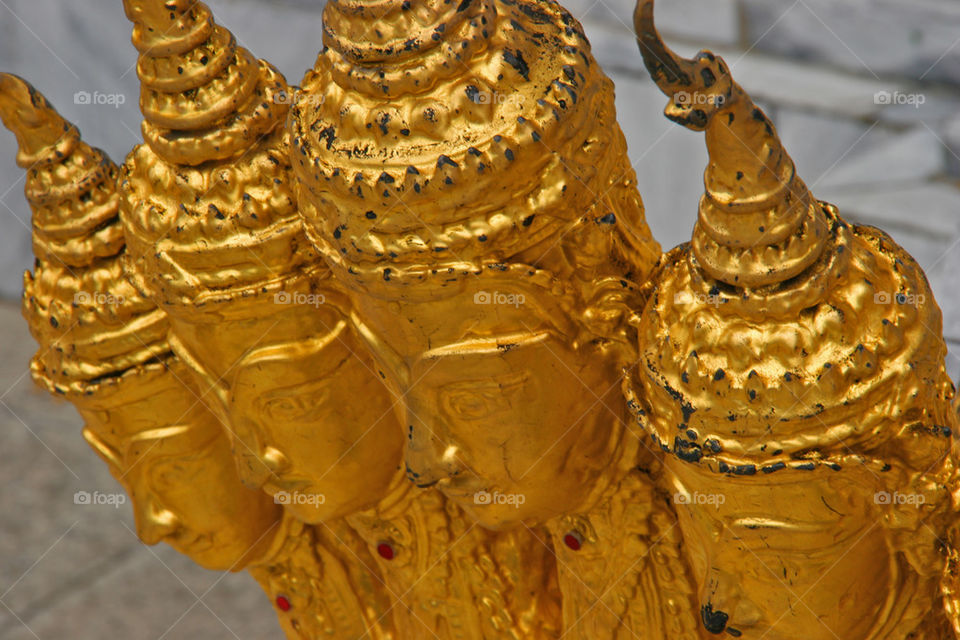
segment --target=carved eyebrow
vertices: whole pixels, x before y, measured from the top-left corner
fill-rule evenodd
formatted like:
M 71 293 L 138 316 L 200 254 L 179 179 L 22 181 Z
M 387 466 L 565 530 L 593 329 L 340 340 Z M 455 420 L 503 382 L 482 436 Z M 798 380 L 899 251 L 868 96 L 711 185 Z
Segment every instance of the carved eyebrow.
M 130 443 L 148 440 L 157 440 L 171 438 L 188 432 L 190 429 L 190 425 L 172 425 L 143 431 L 136 434 L 130 439 Z
M 467 339 L 432 349 L 422 354 L 421 359 L 433 359 L 457 355 L 483 355 L 501 353 L 518 348 L 540 344 L 549 338 L 551 334 L 547 329 L 536 333 L 524 332 L 488 337 Z
M 402 355 L 395 350 L 366 324 L 362 320 L 356 312 L 352 311 L 350 317 L 355 328 L 361 337 L 371 349 L 375 356 L 383 361 L 388 369 L 392 371 L 399 377 L 402 384 L 409 384 L 411 377 L 411 373 Z
M 290 350 L 289 343 L 273 343 L 265 346 L 255 347 L 241 358 L 236 368 L 262 362 L 285 361 L 290 358 Z M 344 332 L 348 325 L 345 319 L 340 319 L 330 330 L 325 333 L 309 338 L 297 341 L 297 354 L 318 353 L 339 339 L 340 335 Z
M 91 447 L 111 464 L 117 468 L 122 470 L 122 459 L 120 453 L 101 439 L 95 432 L 88 428 L 84 428 L 82 432 L 83 437 Z
M 184 343 L 171 333 L 168 340 L 180 360 L 184 362 L 191 371 L 199 377 L 206 389 L 200 388 L 201 394 L 198 399 L 202 402 L 207 393 L 211 393 L 226 406 L 228 399 L 228 390 L 225 382 L 216 378 L 205 368 Z
M 735 527 L 754 530 L 759 529 L 770 529 L 786 531 L 793 533 L 816 533 L 822 531 L 823 528 L 835 525 L 837 523 L 830 521 L 806 521 L 800 520 L 788 521 L 765 517 L 742 516 L 731 521 L 731 525 Z

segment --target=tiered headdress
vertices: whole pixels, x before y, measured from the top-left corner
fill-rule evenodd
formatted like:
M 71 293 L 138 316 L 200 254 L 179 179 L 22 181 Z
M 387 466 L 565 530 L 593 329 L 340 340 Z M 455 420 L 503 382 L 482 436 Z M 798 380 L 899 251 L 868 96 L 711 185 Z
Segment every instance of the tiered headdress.
M 290 87 L 274 68 L 238 45 L 230 32 L 215 24 L 208 8 L 201 3 L 183 0 L 160 5 L 142 0 L 125 0 L 126 13 L 134 22 L 133 42 L 140 53 L 138 72 L 142 83 L 141 106 L 146 144 L 135 148 L 122 169 L 121 211 L 130 246 L 130 267 L 137 283 L 175 316 L 190 315 L 202 317 L 212 312 L 203 305 L 272 296 L 288 277 L 317 262 L 303 236 L 288 178 L 288 149 L 282 124 L 289 108 Z
M 222 361 L 200 358 L 216 379 L 278 321 L 285 322 L 271 333 L 294 339 L 304 332 L 316 333 L 316 327 L 297 324 L 297 315 L 277 303 L 279 298 L 314 294 L 324 302 L 330 329 L 338 322 L 336 293 L 328 290 L 330 272 L 304 237 L 291 183 L 289 146 L 283 125 L 293 95 L 285 80 L 273 67 L 237 45 L 231 33 L 215 23 L 205 4 L 184 0 L 159 5 L 145 0 L 125 0 L 126 13 L 134 22 L 133 41 L 140 54 L 138 70 L 142 86 L 143 129 L 146 142 L 131 153 L 121 171 L 121 214 L 129 244 L 127 266 L 134 283 L 172 316 L 177 353 L 194 364 L 200 334 L 189 336 L 183 331 L 187 324 L 213 330 L 222 321 L 263 319 L 271 324 L 236 335 L 216 347 L 224 354 Z
M 947 531 L 956 518 L 952 498 L 958 479 L 954 439 L 959 422 L 951 407 L 953 387 L 945 372 L 941 314 L 922 271 L 913 259 L 881 230 L 846 224 L 833 206 L 817 201 L 799 178 L 769 119 L 733 80 L 724 61 L 705 51 L 692 60 L 681 59 L 664 45 L 653 24 L 653 0 L 639 0 L 635 16 L 638 38 L 648 70 L 662 90 L 672 97 L 666 116 L 692 129 L 705 130 L 710 162 L 692 243 L 676 248 L 665 257 L 644 311 L 636 316 L 640 360 L 638 380 L 626 380 L 624 390 L 639 420 L 664 451 L 706 472 L 740 476 L 758 485 L 796 481 L 796 473 L 827 473 L 875 503 L 892 546 L 910 566 L 895 595 L 913 604 L 877 621 L 889 631 L 945 637 L 949 613 L 957 610 L 955 550 Z M 897 493 L 923 497 L 923 508 L 892 500 Z
M 34 88 L 16 76 L 0 73 L 0 111 L 4 124 L 16 134 L 21 147 L 17 163 L 27 170 L 26 195 L 33 211 L 33 242 L 36 261 L 34 272 L 24 274 L 23 312 L 41 348 L 31 362 L 32 377 L 51 392 L 67 396 L 81 404 L 100 402 L 107 388 L 115 389 L 127 376 L 156 375 L 163 371 L 169 354 L 166 317 L 150 302 L 139 295 L 123 276 L 120 259 L 124 249 L 123 230 L 117 222 L 118 197 L 116 191 L 117 168 L 102 151 L 83 143 L 76 128 L 64 120 Z
M 851 226 L 842 220 L 834 207 L 818 202 L 800 180 L 769 119 L 731 77 L 723 60 L 705 52 L 692 61 L 679 58 L 662 43 L 652 23 L 652 2 L 641 1 L 637 13 L 639 40 L 650 72 L 663 91 L 673 97 L 666 115 L 691 128 L 706 131 L 710 161 L 693 242 L 669 253 L 648 305 L 639 320 L 643 388 L 651 409 L 645 420 L 659 444 L 685 459 L 714 461 L 720 470 L 753 473 L 807 465 L 808 458 L 855 452 L 876 457 L 929 456 L 930 463 L 949 449 L 952 420 L 948 400 L 953 391 L 944 371 L 940 313 L 918 264 L 883 233 L 873 228 Z
M 569 274 L 569 260 L 595 267 L 620 258 L 619 271 L 643 280 L 660 253 L 647 228 L 623 137 L 615 121 L 612 86 L 596 65 L 579 24 L 557 4 L 468 0 L 460 3 L 334 0 L 325 7 L 324 42 L 326 46 L 296 99 L 291 118 L 294 166 L 300 182 L 299 203 L 311 239 L 346 286 L 384 298 L 405 297 L 393 275 L 412 268 L 516 262 Z

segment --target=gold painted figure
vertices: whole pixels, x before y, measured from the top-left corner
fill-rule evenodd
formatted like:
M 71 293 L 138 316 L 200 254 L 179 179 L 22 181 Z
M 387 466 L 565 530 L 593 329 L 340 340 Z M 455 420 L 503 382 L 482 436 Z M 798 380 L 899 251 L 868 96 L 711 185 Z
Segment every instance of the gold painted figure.
M 671 100 L 665 112 L 670 119 L 705 134 L 710 160 L 693 241 L 665 255 L 645 309 L 638 314 L 640 369 L 634 382 L 625 386 L 640 423 L 667 454 L 661 481 L 675 496 L 688 559 L 697 577 L 700 613 L 706 630 L 748 638 L 948 638 L 952 633 L 941 587 L 951 528 L 955 523 L 956 458 L 953 436 L 959 424 L 950 405 L 954 389 L 945 372 L 940 310 L 918 265 L 881 230 L 846 224 L 834 207 L 816 200 L 798 176 L 769 119 L 732 78 L 724 60 L 704 51 L 691 60 L 678 57 L 660 40 L 653 23 L 653 0 L 640 0 L 635 15 L 638 39 L 649 72 Z
M 41 348 L 30 365 L 35 381 L 76 405 L 85 423 L 83 435 L 128 492 L 143 542 L 164 541 L 211 570 L 247 570 L 269 596 L 287 638 L 404 639 L 678 638 L 939 640 L 960 636 L 960 544 L 955 393 L 944 371 L 940 313 L 918 264 L 880 230 L 850 225 L 806 189 L 770 122 L 712 53 L 682 60 L 665 46 L 653 25 L 653 0 L 639 0 L 635 20 L 641 51 L 656 84 L 671 97 L 666 116 L 706 135 L 710 162 L 693 241 L 664 254 L 651 235 L 613 106 L 613 92 L 576 20 L 549 0 L 328 0 L 323 15 L 323 49 L 299 89 L 236 42 L 205 5 L 191 0 L 123 0 L 138 54 L 143 140 L 117 168 L 19 78 L 0 73 L 0 118 L 17 136 L 33 218 L 34 271 L 25 275 L 24 313 Z
M 190 372 L 169 349 L 167 318 L 128 283 L 121 268 L 126 249 L 117 219 L 116 167 L 103 153 L 80 142 L 78 130 L 64 121 L 33 88 L 12 75 L 0 76 L 0 116 L 22 143 L 18 162 L 28 170 L 26 192 L 34 213 L 35 270 L 25 276 L 24 313 L 41 348 L 31 364 L 34 379 L 51 393 L 74 402 L 86 424 L 83 435 L 127 491 L 133 504 L 138 536 L 148 545 L 164 541 L 205 567 L 218 570 L 249 570 L 272 597 L 282 626 L 291 638 L 312 638 L 336 632 L 361 637 L 373 616 L 360 613 L 377 600 L 350 600 L 340 561 L 313 541 L 323 534 L 307 531 L 267 495 L 241 485 L 222 423 L 208 408 L 211 398 L 202 396 L 190 382 Z M 339 541 L 350 540 L 349 532 L 340 532 Z M 390 606 L 383 597 L 382 610 Z
M 355 322 L 405 406 L 408 480 L 421 487 L 436 487 L 485 528 L 539 536 L 556 552 L 565 637 L 666 637 L 696 633 L 691 581 L 681 560 L 674 513 L 656 493 L 648 472 L 654 460 L 630 432 L 618 380 L 633 353 L 626 316 L 643 298 L 632 281 L 644 282 L 660 252 L 646 225 L 633 171 L 614 114 L 612 85 L 595 64 L 579 24 L 560 7 L 548 3 L 478 1 L 459 4 L 421 3 L 409 17 L 405 2 L 329 2 L 325 11 L 324 49 L 295 102 L 291 120 L 300 208 L 310 237 L 339 280 L 353 291 Z M 428 37 L 405 40 L 413 19 Z M 379 17 L 374 38 L 361 27 Z
M 20 135 L 21 149 L 17 162 L 29 169 L 26 189 L 34 214 L 34 250 L 38 258 L 33 273 L 25 275 L 24 313 L 41 349 L 30 365 L 34 379 L 52 393 L 75 403 L 85 421 L 84 436 L 131 495 L 138 535 L 148 545 L 164 540 L 205 567 L 223 570 L 246 565 L 279 517 L 279 509 L 261 494 L 244 488 L 232 467 L 223 465 L 232 458 L 218 423 L 195 392 L 186 385 L 187 371 L 168 350 L 165 317 L 123 279 L 119 257 L 125 248 L 116 222 L 117 200 L 115 185 L 117 167 L 99 150 L 82 143 L 76 129 L 64 121 L 33 88 L 14 76 L 0 75 L 0 114 L 5 124 Z
M 190 158 L 170 154 L 149 135 L 124 166 L 121 213 L 134 250 L 128 263 L 137 282 L 172 316 L 173 346 L 222 400 L 242 476 L 250 486 L 264 489 L 286 505 L 288 512 L 308 523 L 324 527 L 344 516 L 369 547 L 353 559 L 355 581 L 379 592 L 360 599 L 376 599 L 388 592 L 398 603 L 376 611 L 375 622 L 385 625 L 393 618 L 409 637 L 431 637 L 435 632 L 480 638 L 484 625 L 519 638 L 556 627 L 528 593 L 540 594 L 551 575 L 545 549 L 531 537 L 509 536 L 511 551 L 502 558 L 495 556 L 496 535 L 459 523 L 462 518 L 439 497 L 407 485 L 399 471 L 404 434 L 397 421 L 391 398 L 365 348 L 347 319 L 351 305 L 304 237 L 290 186 L 287 134 L 281 126 L 292 91 L 274 71 L 262 72 L 275 91 L 241 93 L 238 81 L 233 111 L 213 111 L 202 121 L 190 90 L 202 94 L 221 79 L 200 72 L 214 63 L 215 36 L 224 29 L 212 25 L 206 40 L 194 33 L 212 23 L 204 6 L 183 2 L 183 9 L 153 15 L 131 0 L 127 12 L 135 21 L 134 41 L 140 51 L 145 131 L 159 122 L 164 138 L 193 150 Z M 228 142 L 231 123 L 257 117 L 269 118 L 273 126 L 225 159 L 216 152 Z M 540 585 L 512 592 L 497 570 L 516 576 L 520 567 L 545 566 Z M 178 62 L 154 63 L 156 32 L 177 52 Z M 470 561 L 485 569 L 469 579 L 449 566 Z M 148 106 L 179 101 L 183 103 L 160 118 Z M 209 142 L 211 125 L 226 138 Z M 246 59 L 250 55 L 239 48 L 227 58 Z

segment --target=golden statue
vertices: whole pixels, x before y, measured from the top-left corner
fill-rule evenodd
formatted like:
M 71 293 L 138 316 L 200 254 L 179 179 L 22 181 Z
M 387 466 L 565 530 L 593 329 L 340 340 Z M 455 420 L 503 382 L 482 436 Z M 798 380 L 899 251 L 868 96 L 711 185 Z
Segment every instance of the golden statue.
M 653 26 L 653 0 L 640 0 L 635 17 L 641 53 L 658 86 L 671 97 L 666 116 L 706 135 L 710 162 L 693 241 L 663 255 L 649 230 L 613 104 L 613 86 L 594 60 L 581 27 L 561 6 L 542 0 L 329 0 L 324 10 L 323 49 L 299 88 L 244 48 L 194 0 L 123 0 L 139 56 L 143 140 L 117 168 L 20 78 L 0 73 L 0 118 L 16 134 L 33 218 L 35 269 L 25 276 L 24 313 L 41 348 L 30 365 L 36 382 L 76 405 L 85 423 L 84 436 L 130 495 L 141 540 L 164 541 L 211 570 L 246 570 L 265 589 L 288 639 L 690 639 L 715 637 L 895 640 L 960 638 L 960 543 L 955 393 L 944 369 L 940 314 L 920 267 L 884 233 L 844 222 L 834 207 L 816 200 L 797 175 L 770 122 L 710 52 L 685 61 L 667 48 Z
M 556 552 L 565 637 L 680 637 L 696 631 L 692 583 L 681 560 L 674 513 L 657 494 L 649 474 L 654 460 L 627 428 L 627 411 L 619 390 L 621 369 L 633 355 L 627 318 L 642 298 L 631 281 L 644 282 L 660 253 L 646 225 L 634 175 L 614 113 L 612 83 L 600 72 L 578 23 L 560 7 L 549 3 L 423 2 L 409 16 L 406 2 L 331 1 L 325 9 L 324 50 L 295 100 L 290 121 L 300 208 L 309 236 L 340 282 L 353 291 L 354 321 L 404 405 L 407 434 L 406 473 L 414 485 L 436 488 L 486 528 L 539 535 Z M 375 38 L 366 35 L 363 20 L 378 20 Z M 421 37 L 408 39 L 414 19 Z
M 842 638 L 949 638 L 956 610 L 955 595 L 941 590 L 955 516 L 957 413 L 950 407 L 954 389 L 945 372 L 940 310 L 917 263 L 880 230 L 847 224 L 834 207 L 816 200 L 798 176 L 769 119 L 732 78 L 724 60 L 704 51 L 690 61 L 679 57 L 660 40 L 653 23 L 653 0 L 640 0 L 635 16 L 638 38 L 648 70 L 670 101 L 665 114 L 677 123 L 705 133 L 710 160 L 693 240 L 665 255 L 645 308 L 636 314 L 640 366 L 633 383 L 624 385 L 641 425 L 667 454 L 661 481 L 676 497 L 687 558 L 697 577 L 699 606 L 706 631 L 748 638 Z
M 332 612 L 320 612 L 315 592 L 304 590 L 302 573 L 319 582 L 321 561 L 327 572 L 334 562 L 300 550 L 308 539 L 295 519 L 282 517 L 282 508 L 265 494 L 242 486 L 225 433 L 205 398 L 190 384 L 189 371 L 169 349 L 167 317 L 133 288 L 123 276 L 122 263 L 126 250 L 118 220 L 117 167 L 100 151 L 81 142 L 77 129 L 63 120 L 33 88 L 15 76 L 0 73 L 0 116 L 21 142 L 18 163 L 28 170 L 26 190 L 33 214 L 35 269 L 25 276 L 23 312 L 41 348 L 31 363 L 32 377 L 47 390 L 74 403 L 86 423 L 82 435 L 108 465 L 115 478 L 125 487 L 133 505 L 138 537 L 149 545 L 163 540 L 204 567 L 219 570 L 249 570 L 274 597 L 282 625 L 292 631 L 300 626 L 311 631 L 304 635 L 289 633 L 289 638 L 318 637 L 331 625 Z M 287 613 L 290 603 L 317 605 Z M 319 586 L 334 593 L 339 586 L 332 580 Z M 358 601 L 356 612 L 345 612 L 362 622 Z M 363 624 L 352 625 L 362 633 Z

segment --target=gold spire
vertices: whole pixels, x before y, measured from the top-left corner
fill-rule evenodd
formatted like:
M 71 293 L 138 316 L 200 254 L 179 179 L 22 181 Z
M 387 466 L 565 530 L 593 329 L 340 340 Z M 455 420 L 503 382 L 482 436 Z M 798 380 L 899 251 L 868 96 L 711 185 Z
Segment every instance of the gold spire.
M 726 62 L 709 52 L 701 52 L 692 60 L 681 58 L 667 47 L 655 29 L 653 14 L 654 0 L 639 0 L 634 17 L 639 44 L 646 65 L 655 82 L 671 99 L 665 112 L 669 119 L 697 131 L 705 131 L 710 162 L 705 175 L 706 192 L 702 200 L 692 243 L 697 260 L 709 275 L 727 284 L 744 287 L 759 287 L 780 283 L 800 274 L 821 256 L 828 233 L 825 213 L 796 173 L 793 162 L 784 149 L 771 122 L 730 75 Z
M 125 0 L 126 15 L 134 22 L 133 41 L 140 54 L 138 68 L 146 145 L 135 148 L 122 168 L 121 213 L 128 241 L 128 268 L 138 287 L 176 316 L 214 300 L 228 302 L 277 283 L 314 260 L 302 233 L 289 180 L 289 146 L 282 125 L 291 101 L 291 88 L 274 68 L 239 46 L 230 31 L 216 24 L 209 9 L 203 3 L 181 0 L 161 4 L 144 0 Z
M 944 402 L 952 395 L 943 362 L 942 318 L 926 279 L 916 262 L 880 230 L 847 224 L 833 206 L 817 201 L 799 178 L 772 125 L 731 76 L 723 60 L 703 51 L 693 61 L 680 58 L 666 47 L 653 27 L 653 0 L 639 0 L 635 17 L 640 47 L 655 82 L 671 97 L 666 116 L 693 129 L 706 131 L 710 163 L 693 242 L 676 248 L 663 258 L 645 310 L 636 316 L 645 390 L 633 394 L 634 409 L 660 446 L 688 461 L 715 463 L 722 472 L 739 467 L 751 473 L 810 463 L 809 457 L 856 452 L 887 460 L 911 455 L 932 460 L 942 456 L 955 420 Z
M 120 260 L 124 247 L 123 232 L 118 220 L 117 168 L 102 151 L 81 142 L 77 128 L 65 121 L 33 87 L 16 76 L 0 73 L 0 118 L 16 134 L 20 147 L 18 162 L 27 169 L 26 192 L 33 214 L 33 245 L 37 260 L 33 275 L 27 271 L 24 278 L 23 312 L 41 348 L 31 363 L 33 377 L 51 392 L 88 394 L 132 370 L 163 368 L 159 361 L 168 354 L 166 318 L 138 294 L 123 276 Z
M 38 258 L 74 267 L 87 266 L 102 257 L 114 255 L 123 247 L 122 229 L 109 223 L 117 217 L 117 199 L 114 187 L 118 168 L 101 151 L 82 143 L 77 128 L 65 121 L 34 88 L 17 76 L 0 72 L 0 119 L 16 135 L 19 145 L 18 164 L 27 170 L 26 196 L 33 211 L 33 249 Z
M 283 121 L 289 106 L 290 91 L 283 77 L 269 63 L 257 59 L 246 49 L 238 46 L 232 33 L 215 23 L 207 5 L 191 0 L 172 0 L 162 3 L 145 0 L 123 0 L 127 15 L 134 24 L 132 42 L 140 53 L 137 69 L 141 84 L 140 106 L 145 118 L 142 127 L 145 140 L 159 156 L 174 164 L 197 165 L 207 161 L 231 158 L 247 151 Z
M 300 184 L 299 205 L 311 238 L 344 284 L 366 290 L 389 287 L 399 269 L 458 261 L 476 264 L 512 259 L 561 272 L 559 239 L 574 227 L 600 229 L 616 236 L 633 262 L 635 276 L 642 280 L 661 253 L 647 228 L 623 136 L 615 122 L 612 84 L 597 66 L 581 27 L 569 13 L 553 3 L 428 0 L 424 2 L 337 0 L 325 6 L 324 50 L 306 77 L 290 118 L 294 167 Z

